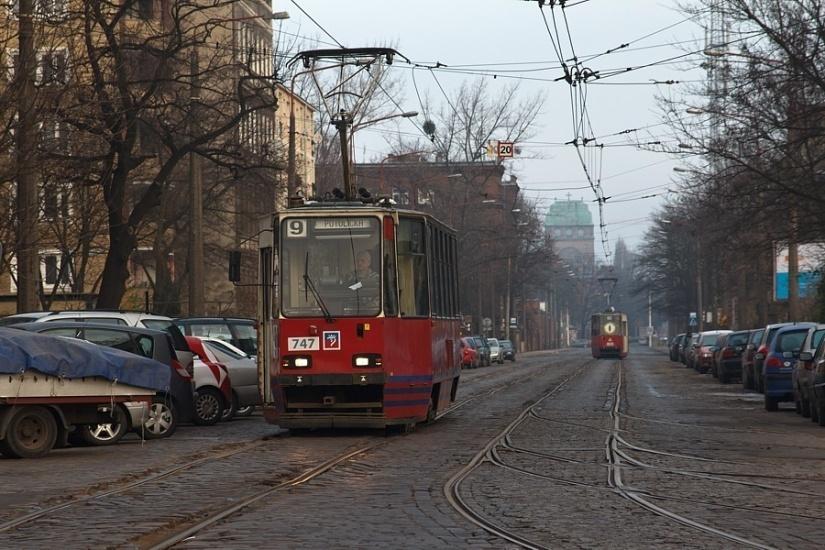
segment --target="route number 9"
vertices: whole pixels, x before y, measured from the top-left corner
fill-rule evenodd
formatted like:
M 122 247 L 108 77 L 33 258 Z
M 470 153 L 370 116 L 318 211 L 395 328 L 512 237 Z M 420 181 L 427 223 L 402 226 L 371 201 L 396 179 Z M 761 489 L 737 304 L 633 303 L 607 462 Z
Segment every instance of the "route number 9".
M 306 221 L 301 219 L 291 219 L 287 221 L 287 237 L 306 237 Z

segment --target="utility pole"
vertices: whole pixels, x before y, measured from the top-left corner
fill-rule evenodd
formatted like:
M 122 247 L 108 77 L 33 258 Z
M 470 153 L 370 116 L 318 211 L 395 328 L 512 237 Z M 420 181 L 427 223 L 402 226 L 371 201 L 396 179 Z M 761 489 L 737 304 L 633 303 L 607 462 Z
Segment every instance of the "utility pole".
M 19 0 L 18 34 L 18 63 L 14 70 L 17 81 L 17 105 L 18 125 L 16 131 L 16 142 L 17 214 L 18 220 L 16 240 L 17 276 L 17 313 L 40 310 L 38 295 L 40 277 L 38 244 L 39 238 L 39 199 L 37 178 L 34 169 L 34 155 L 36 147 L 37 133 L 35 114 L 35 80 L 36 60 L 34 42 L 33 16 L 34 0 Z
M 352 118 L 350 114 L 343 110 L 341 110 L 337 119 L 332 121 L 339 133 L 340 139 L 343 178 L 345 197 L 347 201 L 351 201 L 355 200 L 356 192 L 350 169 L 350 153 L 348 132 L 349 127 L 352 123 Z
M 698 332 L 702 332 L 704 323 L 703 301 L 702 290 L 702 267 L 699 246 L 697 243 L 696 279 L 697 293 Z
M 508 255 L 507 262 L 506 294 L 505 309 L 505 339 L 510 340 L 510 317 L 511 295 L 511 257 Z
M 191 217 L 189 237 L 189 299 L 188 312 L 190 316 L 199 316 L 204 314 L 204 251 L 203 228 L 203 187 L 201 163 L 198 154 L 192 150 L 189 154 L 189 182 L 191 213 Z M 190 88 L 190 139 L 194 139 L 196 120 L 196 106 L 200 99 L 200 89 L 198 76 L 199 70 L 198 52 L 195 46 L 190 55 L 190 69 L 191 73 Z
M 648 345 L 651 349 L 653 346 L 653 332 L 652 327 L 653 329 L 652 320 L 652 294 L 650 290 L 648 292 L 648 325 L 647 329 L 648 337 Z
M 290 91 L 290 105 L 289 128 L 288 153 L 288 166 L 287 189 L 287 206 L 289 203 L 289 199 L 296 194 L 297 167 L 296 166 L 296 126 L 294 100 L 294 77 L 293 80 L 293 85 Z

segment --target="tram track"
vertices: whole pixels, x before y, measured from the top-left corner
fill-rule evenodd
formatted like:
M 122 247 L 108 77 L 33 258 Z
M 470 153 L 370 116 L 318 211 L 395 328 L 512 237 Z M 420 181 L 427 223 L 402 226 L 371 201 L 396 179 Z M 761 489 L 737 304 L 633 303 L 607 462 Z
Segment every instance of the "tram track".
M 151 483 L 157 482 L 207 463 L 232 457 L 239 454 L 251 451 L 261 446 L 264 442 L 277 436 L 265 436 L 239 446 L 227 451 L 199 453 L 197 457 L 183 463 L 126 483 L 114 488 L 109 488 L 89 494 L 70 498 L 54 504 L 48 505 L 35 511 L 4 521 L 0 525 L 0 533 L 6 532 L 58 511 L 92 501 L 125 493 Z M 462 399 L 441 414 L 436 418 L 441 418 L 480 398 L 490 396 L 515 385 L 516 380 L 471 395 Z
M 645 498 L 643 493 L 625 486 L 622 476 L 622 461 L 626 460 L 619 448 L 620 443 L 617 437 L 621 428 L 621 416 L 623 381 L 623 361 L 617 361 L 617 380 L 613 393 L 613 405 L 610 411 L 611 424 L 613 432 L 605 438 L 605 455 L 609 465 L 607 478 L 608 486 L 612 488 L 622 497 L 657 515 L 664 517 L 707 534 L 740 544 L 754 548 L 769 549 L 774 548 L 760 542 L 743 537 L 731 532 L 716 528 L 667 509 L 651 502 Z
M 165 550 L 185 540 L 206 528 L 216 524 L 255 503 L 278 492 L 304 484 L 317 478 L 343 463 L 374 450 L 379 447 L 386 445 L 388 441 L 379 441 L 333 457 L 279 484 L 243 498 L 231 506 L 227 507 L 188 527 L 156 542 L 147 548 L 154 550 Z
M 656 515 L 716 538 L 754 548 L 773 548 L 769 544 L 712 526 L 664 507 L 653 501 L 674 502 L 789 518 L 820 521 L 824 518 L 809 514 L 685 497 L 677 491 L 650 492 L 629 486 L 624 482 L 623 471 L 653 471 L 739 485 L 761 489 L 821 498 L 825 495 L 776 486 L 733 479 L 735 472 L 716 473 L 655 466 L 631 457 L 627 451 L 633 451 L 665 457 L 715 464 L 737 465 L 741 463 L 658 450 L 632 443 L 626 439 L 628 432 L 620 426 L 625 416 L 622 412 L 625 387 L 622 361 L 617 361 L 615 380 L 609 392 L 611 400 L 609 411 L 610 427 L 606 429 L 577 422 L 562 421 L 557 423 L 606 433 L 603 451 L 606 463 L 597 462 L 530 449 L 513 444 L 511 434 L 528 418 L 553 421 L 535 412 L 539 405 L 564 387 L 583 370 L 582 366 L 545 394 L 536 402 L 529 405 L 506 427 L 493 438 L 460 470 L 448 480 L 443 489 L 444 494 L 451 506 L 470 522 L 503 540 L 523 548 L 538 549 L 546 546 L 489 519 L 473 509 L 462 494 L 460 485 L 485 463 L 525 476 L 588 490 L 615 494 Z M 555 462 L 586 466 L 602 466 L 607 468 L 607 484 L 591 483 L 538 471 L 508 462 L 502 455 L 502 451 L 545 459 Z
M 154 548 L 166 548 L 178 543 L 192 534 L 219 522 L 270 495 L 314 480 L 343 463 L 352 460 L 389 443 L 392 439 L 383 438 L 373 443 L 355 444 L 356 448 L 339 453 L 322 462 L 307 468 L 286 480 L 249 495 L 232 498 L 233 505 L 217 510 L 195 510 L 190 514 L 173 522 L 176 528 L 185 523 L 188 527 L 181 531 L 177 530 L 166 539 L 158 540 L 158 532 L 162 533 L 163 529 L 145 535 L 137 534 L 132 541 L 144 541 L 137 546 L 147 547 L 143 538 L 149 538 Z M 107 502 L 106 498 L 111 498 L 141 490 L 144 487 L 212 463 L 258 449 L 270 437 L 256 440 L 230 450 L 201 456 L 167 469 L 127 483 L 121 486 L 69 499 L 0 523 L 0 533 L 13 532 L 17 529 L 31 525 L 45 517 L 53 519 L 55 514 L 76 506 Z M 512 373 L 503 373 L 492 380 L 493 387 L 478 391 L 462 399 L 441 414 L 436 418 L 442 418 L 455 412 L 475 401 L 494 395 L 521 382 L 520 377 L 511 377 Z M 513 379 L 499 384 L 498 379 L 508 377 Z M 479 380 L 491 383 L 486 377 Z
M 45 507 L 33 512 L 0 523 L 0 533 L 6 532 L 26 524 L 32 523 L 40 518 L 64 509 L 100 499 L 125 493 L 147 484 L 159 481 L 209 462 L 228 458 L 254 449 L 261 446 L 269 437 L 259 439 L 235 449 L 228 451 L 210 454 L 188 461 L 184 463 L 127 483 L 119 487 L 108 489 L 91 494 L 71 498 L 65 501 Z
M 468 478 L 484 463 L 489 462 L 500 467 L 510 468 L 498 456 L 496 449 L 517 427 L 521 425 L 534 409 L 566 387 L 569 382 L 583 373 L 588 366 L 595 362 L 592 358 L 577 367 L 574 372 L 567 376 L 536 400 L 523 409 L 519 415 L 502 430 L 487 442 L 485 446 L 472 457 L 469 462 L 451 477 L 443 486 L 443 494 L 450 505 L 463 517 L 487 532 L 523 548 L 534 550 L 539 550 L 545 547 L 502 526 L 488 519 L 472 508 L 461 494 L 461 484 Z M 584 485 L 570 480 L 560 480 L 576 485 Z M 527 471 L 523 471 L 528 475 L 534 475 Z

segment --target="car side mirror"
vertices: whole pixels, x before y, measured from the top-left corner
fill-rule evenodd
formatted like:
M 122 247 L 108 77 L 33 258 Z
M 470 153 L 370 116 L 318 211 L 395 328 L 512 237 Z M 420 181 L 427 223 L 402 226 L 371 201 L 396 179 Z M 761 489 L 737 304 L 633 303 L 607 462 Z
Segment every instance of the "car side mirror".
M 765 354 L 761 353 L 757 353 L 754 355 L 754 359 L 759 360 L 764 360 L 765 358 Z
M 813 358 L 813 354 L 810 352 L 801 352 L 799 355 L 799 359 L 802 361 L 811 361 Z

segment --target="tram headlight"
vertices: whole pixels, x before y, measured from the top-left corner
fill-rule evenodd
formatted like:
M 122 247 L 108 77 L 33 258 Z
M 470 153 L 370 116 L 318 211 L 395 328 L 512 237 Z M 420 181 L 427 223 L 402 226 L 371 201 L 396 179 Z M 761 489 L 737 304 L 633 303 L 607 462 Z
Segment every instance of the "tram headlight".
M 284 368 L 308 368 L 312 365 L 311 357 L 307 356 L 286 356 L 282 358 L 281 367 Z
M 352 361 L 353 367 L 368 368 L 374 368 L 381 367 L 383 364 L 382 358 L 380 354 L 361 354 L 357 355 L 354 355 Z

